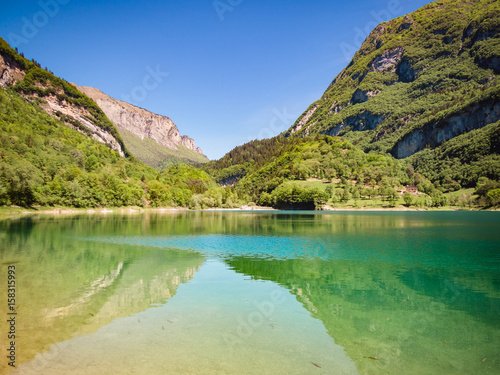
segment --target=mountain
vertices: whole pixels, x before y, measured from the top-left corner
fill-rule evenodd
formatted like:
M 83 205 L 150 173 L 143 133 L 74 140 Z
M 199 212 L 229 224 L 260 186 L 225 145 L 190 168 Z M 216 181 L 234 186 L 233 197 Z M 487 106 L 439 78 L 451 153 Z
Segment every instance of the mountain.
M 151 167 L 132 157 L 125 158 L 105 144 L 90 136 L 80 128 L 70 126 L 60 118 L 51 116 L 35 101 L 31 101 L 18 93 L 12 87 L 5 89 L 0 87 L 0 205 L 37 206 L 57 206 L 89 208 L 132 206 L 148 207 L 167 206 L 188 207 L 193 196 L 204 193 L 213 195 L 214 201 L 208 199 L 207 203 L 217 202 L 217 197 L 222 194 L 222 190 L 206 173 L 188 165 L 176 165 L 160 173 Z
M 4 40 L 0 38 L 0 88 L 11 88 L 25 99 L 39 106 L 49 115 L 62 121 L 68 126 L 108 146 L 122 157 L 130 155 L 123 141 L 115 127 L 102 111 L 93 101 L 67 82 L 55 76 L 46 69 L 42 69 L 38 63 L 33 60 L 29 61 L 9 46 Z
M 124 102 L 118 101 L 93 88 L 81 87 L 67 82 L 57 77 L 34 61 L 29 61 L 10 47 L 4 40 L 0 38 L 0 88 L 11 87 L 25 98 L 36 103 L 50 115 L 63 121 L 69 126 L 88 135 L 116 151 L 122 156 L 132 155 L 149 165 L 159 169 L 175 162 L 202 163 L 208 160 L 196 146 L 193 140 L 186 136 L 181 136 L 176 126 L 168 117 L 157 115 Z
M 469 131 L 500 121 L 500 2 L 494 0 L 440 0 L 432 3 L 412 13 L 378 25 L 368 36 L 345 69 L 333 80 L 321 98 L 310 106 L 284 135 L 288 137 L 303 137 L 316 134 L 325 134 L 344 137 L 364 150 L 390 154 L 397 158 L 406 158 L 426 149 L 436 149 L 445 142 Z
M 203 166 L 220 184 L 233 186 L 240 196 L 248 196 L 260 204 L 278 207 L 312 207 L 322 203 L 348 202 L 351 197 L 361 197 L 362 204 L 369 203 L 363 197 L 383 197 L 394 200 L 396 190 L 404 191 L 403 185 L 414 184 L 422 194 L 416 201 L 421 206 L 441 206 L 447 204 L 446 192 L 452 204 L 471 202 L 470 193 L 453 191 L 477 187 L 478 203 L 485 206 L 497 204 L 500 200 L 500 86 L 500 2 L 488 0 L 461 1 L 441 0 L 430 4 L 411 14 L 378 25 L 366 39 L 349 64 L 331 83 L 321 98 L 309 106 L 288 131 L 273 139 L 250 142 L 236 148 L 219 160 L 208 163 Z
M 92 99 L 103 111 L 116 127 L 125 144 L 132 154 L 140 160 L 156 168 L 160 168 L 173 161 L 180 161 L 191 163 L 201 163 L 209 160 L 195 144 L 194 140 L 185 135 L 181 136 L 177 127 L 170 118 L 153 113 L 125 102 L 116 100 L 95 88 L 74 85 L 77 89 Z
M 434 199 L 430 204 L 441 205 L 442 192 L 436 190 L 428 180 L 420 176 L 409 176 L 407 166 L 391 156 L 368 154 L 341 137 L 333 137 L 319 134 L 313 137 L 278 137 L 251 142 L 235 148 L 219 160 L 210 162 L 200 166 L 211 175 L 221 185 L 230 187 L 236 198 L 245 198 L 265 206 L 283 209 L 313 209 L 340 202 L 346 203 L 352 198 L 363 199 L 376 196 L 392 205 L 396 204 L 397 189 L 401 191 L 404 185 L 418 181 L 421 190 L 430 194 Z
M 161 173 L 132 156 L 115 126 L 95 102 L 71 84 L 55 76 L 47 69 L 42 69 L 36 61 L 29 61 L 8 45 L 4 40 L 0 38 L 0 206 L 59 206 L 88 208 L 132 206 L 148 207 L 165 206 L 178 206 L 187 207 L 195 195 L 193 204 L 205 198 L 207 204 L 218 204 L 222 191 L 206 173 L 188 165 L 176 165 Z

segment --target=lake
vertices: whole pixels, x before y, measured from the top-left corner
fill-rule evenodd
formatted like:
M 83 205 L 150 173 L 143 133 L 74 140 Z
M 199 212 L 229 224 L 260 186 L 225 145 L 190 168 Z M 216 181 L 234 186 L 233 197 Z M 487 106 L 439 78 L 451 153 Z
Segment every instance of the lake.
M 87 214 L 68 216 L 41 215 L 0 221 L 1 273 L 4 287 L 0 288 L 1 314 L 0 334 L 2 346 L 1 374 L 418 374 L 499 374 L 500 366 L 500 212 L 197 212 L 181 211 L 131 214 Z M 15 267 L 15 369 L 8 365 L 7 278 L 9 265 Z

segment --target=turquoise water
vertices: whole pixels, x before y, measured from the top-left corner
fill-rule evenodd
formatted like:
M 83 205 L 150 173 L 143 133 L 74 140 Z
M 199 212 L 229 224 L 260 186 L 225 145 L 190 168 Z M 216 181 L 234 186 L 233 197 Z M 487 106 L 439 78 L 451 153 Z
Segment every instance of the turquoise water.
M 386 212 L 382 213 L 240 212 L 168 212 L 127 215 L 42 216 L 0 221 L 1 272 L 6 278 L 8 265 L 15 263 L 17 316 L 16 370 L 0 360 L 0 372 L 16 374 L 365 374 L 498 374 L 500 369 L 500 212 Z M 1 343 L 7 336 L 7 324 L 0 326 Z M 0 290 L 1 301 L 7 301 L 6 289 Z

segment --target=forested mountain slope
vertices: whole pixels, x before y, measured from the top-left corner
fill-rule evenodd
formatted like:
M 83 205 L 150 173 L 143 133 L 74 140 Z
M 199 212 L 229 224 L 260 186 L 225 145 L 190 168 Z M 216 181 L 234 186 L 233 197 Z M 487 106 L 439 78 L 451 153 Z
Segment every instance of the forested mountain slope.
M 235 188 L 264 204 L 276 205 L 283 191 L 292 196 L 290 181 L 317 179 L 334 182 L 335 187 L 356 195 L 371 187 L 378 189 L 378 195 L 406 184 L 416 184 L 419 190 L 433 196 L 436 204 L 441 205 L 440 194 L 481 185 L 480 196 L 485 197 L 488 191 L 498 189 L 500 177 L 500 90 L 500 2 L 488 0 L 461 1 L 441 0 L 430 4 L 411 14 L 381 24 L 370 34 L 352 60 L 330 85 L 321 99 L 311 105 L 287 132 L 270 140 L 254 141 L 234 149 L 220 160 L 204 166 L 221 184 L 234 184 Z
M 366 151 L 387 152 L 398 158 L 405 158 L 427 148 L 433 149 L 445 141 L 500 120 L 500 77 L 500 2 L 493 0 L 440 0 L 432 3 L 408 15 L 381 24 L 369 35 L 346 68 L 336 77 L 319 100 L 312 104 L 287 132 L 286 136 L 304 136 L 318 134 L 341 135 Z
M 147 207 L 168 206 L 189 207 L 193 196 L 197 195 L 195 203 L 207 197 L 207 203 L 218 204 L 217 198 L 222 195 L 222 190 L 207 173 L 187 165 L 179 165 L 168 168 L 161 173 L 133 157 L 115 126 L 97 104 L 73 85 L 53 75 L 47 68 L 42 69 L 36 61 L 29 61 L 0 38 L 0 205 L 39 206 L 61 206 L 87 208 L 133 206 Z M 206 160 L 204 156 L 192 151 L 201 158 L 196 161 Z
M 167 117 L 154 114 L 144 109 L 114 99 L 93 88 L 77 86 L 55 76 L 46 68 L 44 70 L 35 60 L 29 61 L 16 51 L 0 38 L 0 88 L 11 87 L 24 98 L 36 103 L 50 115 L 61 120 L 71 127 L 107 145 L 122 156 L 132 155 L 149 165 L 161 169 L 178 162 L 200 163 L 208 160 L 190 137 L 181 135 L 176 125 Z
M 61 120 L 51 117 L 35 102 L 31 102 L 18 94 L 13 88 L 0 89 L 0 205 L 40 206 L 59 206 L 89 208 L 131 206 L 149 207 L 168 206 L 190 207 L 192 198 L 196 195 L 195 203 L 206 197 L 215 197 L 206 202 L 216 205 L 218 196 L 222 196 L 223 190 L 204 172 L 187 165 L 174 166 L 161 173 L 132 157 L 124 158 L 117 152 L 83 133 L 69 127 Z

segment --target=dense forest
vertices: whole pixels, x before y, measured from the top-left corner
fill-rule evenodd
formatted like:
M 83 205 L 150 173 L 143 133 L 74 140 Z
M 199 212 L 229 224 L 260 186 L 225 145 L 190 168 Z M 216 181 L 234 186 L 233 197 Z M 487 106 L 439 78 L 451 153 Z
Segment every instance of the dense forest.
M 437 207 L 460 202 L 447 199 L 445 193 L 476 186 L 481 205 L 488 206 L 498 204 L 500 196 L 498 144 L 500 127 L 498 123 L 448 142 L 439 149 L 423 151 L 421 155 L 408 161 L 400 161 L 388 155 L 367 154 L 343 138 L 319 135 L 305 138 L 288 138 L 280 137 L 252 142 L 236 148 L 222 158 L 196 167 L 185 164 L 174 165 L 160 172 L 131 157 L 124 158 L 110 148 L 67 126 L 64 122 L 45 113 L 37 104 L 25 100 L 13 89 L 0 89 L 0 204 L 26 206 L 62 206 L 86 208 L 132 206 L 144 207 L 233 208 L 248 204 L 256 204 L 269 207 L 315 209 L 327 204 L 358 207 L 374 201 L 378 205 L 412 204 L 420 206 Z M 408 197 L 400 194 L 407 184 L 415 184 L 424 195 Z M 466 137 L 475 137 L 473 143 Z
M 398 160 L 389 155 L 366 153 L 343 138 L 319 135 L 302 138 L 288 138 L 280 137 L 250 142 L 234 149 L 219 160 L 198 166 L 207 171 L 220 184 L 231 186 L 235 196 L 240 197 L 260 205 L 278 208 L 304 208 L 313 209 L 328 204 L 332 206 L 368 206 L 375 201 L 376 206 L 393 206 L 401 204 L 425 207 L 440 207 L 448 205 L 467 207 L 474 205 L 489 206 L 498 204 L 498 200 L 489 196 L 487 192 L 496 186 L 494 182 L 500 179 L 499 158 L 495 153 L 497 143 L 492 139 L 498 126 L 494 124 L 471 135 L 478 139 L 477 143 L 460 137 L 435 150 L 422 152 L 428 159 L 435 158 L 434 165 L 429 160 L 419 164 L 420 157 L 416 156 L 407 160 Z M 450 160 L 450 155 L 442 156 L 442 149 L 451 145 L 462 157 Z M 449 169 L 460 164 L 462 178 L 450 179 Z M 485 145 L 482 152 L 465 153 L 461 148 L 478 146 L 482 141 Z M 405 194 L 406 185 L 415 185 L 421 194 Z M 462 189 L 478 187 L 478 196 L 472 197 L 470 192 Z M 446 166 L 445 159 L 449 165 L 440 172 L 441 165 Z

